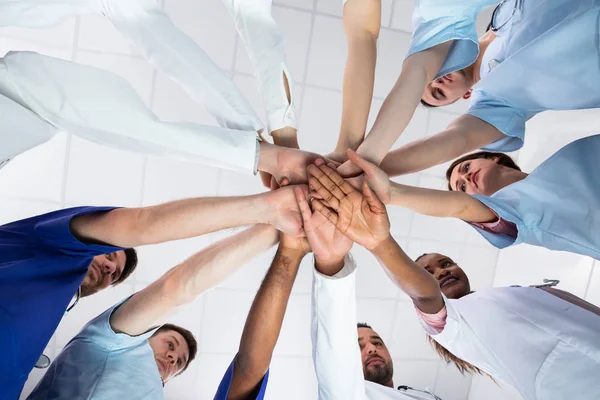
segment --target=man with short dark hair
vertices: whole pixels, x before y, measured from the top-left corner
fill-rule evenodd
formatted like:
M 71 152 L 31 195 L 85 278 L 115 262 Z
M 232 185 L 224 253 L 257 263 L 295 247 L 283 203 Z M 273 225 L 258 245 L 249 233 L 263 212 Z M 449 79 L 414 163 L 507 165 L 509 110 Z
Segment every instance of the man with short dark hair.
M 301 235 L 302 229 L 298 208 L 291 187 L 257 195 L 240 197 L 187 199 L 144 208 L 80 207 L 61 210 L 0 226 L 0 334 L 0 350 L 4 356 L 0 362 L 0 384 L 4 398 L 12 400 L 17 398 L 27 377 L 58 325 L 74 294 L 78 296 L 90 295 L 125 279 L 135 266 L 136 257 L 132 250 L 123 250 L 138 246 L 187 238 L 222 229 L 259 223 L 269 223 L 295 236 Z M 135 336 L 145 334 L 156 322 L 142 320 L 139 325 L 129 326 L 138 319 L 131 319 L 121 331 Z M 117 309 L 116 316 L 127 309 L 140 298 L 139 294 Z M 118 320 L 115 332 L 119 331 Z

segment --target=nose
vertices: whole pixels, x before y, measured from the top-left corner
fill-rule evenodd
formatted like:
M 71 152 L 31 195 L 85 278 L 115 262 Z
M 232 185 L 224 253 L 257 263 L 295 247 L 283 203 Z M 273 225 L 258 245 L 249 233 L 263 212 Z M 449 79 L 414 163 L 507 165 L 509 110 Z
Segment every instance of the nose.
M 450 273 L 449 271 L 441 268 L 439 268 L 435 271 L 435 275 L 436 280 L 439 280 L 444 277 Z
M 367 355 L 377 354 L 377 348 L 373 345 L 371 343 L 367 343 L 365 346 L 365 350 Z
M 431 82 L 432 87 L 437 88 L 439 88 L 443 86 L 445 82 L 444 82 L 442 78 L 439 78 Z
M 116 270 L 116 263 L 112 261 L 108 260 L 104 260 L 102 266 L 102 270 L 103 274 L 108 275 L 113 274 Z
M 176 358 L 173 352 L 169 351 L 167 354 L 167 358 L 169 363 L 173 365 L 175 364 L 176 360 Z

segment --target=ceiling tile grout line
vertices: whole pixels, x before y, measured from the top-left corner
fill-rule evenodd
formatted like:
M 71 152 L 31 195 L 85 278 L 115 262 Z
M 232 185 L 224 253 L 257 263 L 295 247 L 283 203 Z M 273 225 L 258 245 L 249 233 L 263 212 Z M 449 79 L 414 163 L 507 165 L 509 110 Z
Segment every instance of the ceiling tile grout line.
M 391 10 L 389 20 L 388 22 L 390 30 L 392 28 L 393 18 L 395 12 L 395 8 L 396 2 L 394 1 L 392 1 Z
M 596 263 L 593 258 L 592 260 L 592 264 L 591 268 L 587 281 L 586 287 L 585 289 L 583 299 L 587 298 L 591 284 L 592 277 L 594 273 L 596 267 L 597 267 Z

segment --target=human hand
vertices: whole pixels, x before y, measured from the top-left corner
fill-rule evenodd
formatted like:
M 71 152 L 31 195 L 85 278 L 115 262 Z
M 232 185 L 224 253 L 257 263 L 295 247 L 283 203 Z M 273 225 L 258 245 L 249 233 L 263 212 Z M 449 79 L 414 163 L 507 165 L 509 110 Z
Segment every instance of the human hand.
M 326 165 L 317 166 L 312 164 L 308 169 L 310 175 L 309 182 L 311 189 L 315 191 L 320 199 L 314 199 L 312 203 L 314 210 L 318 211 L 334 224 L 338 230 L 351 239 L 370 250 L 374 248 L 390 236 L 390 223 L 385 206 L 376 196 L 364 180 L 362 186 L 363 193 L 359 192 L 335 171 Z M 301 206 L 301 211 L 304 219 L 304 213 Z
M 303 256 L 311 252 L 311 248 L 309 243 L 306 237 L 295 237 L 288 235 L 284 233 L 280 233 L 280 248 L 285 249 L 292 252 L 301 254 Z
M 362 177 L 368 184 L 370 188 L 374 191 L 377 196 L 384 204 L 388 204 L 391 200 L 391 187 L 389 177 L 384 171 L 374 164 L 366 160 L 357 154 L 354 150 L 348 149 L 347 154 L 351 163 L 363 171 Z M 362 186 L 362 181 L 360 179 L 352 178 L 356 182 L 351 182 L 351 178 L 347 180 L 356 188 L 360 188 L 361 186 L 357 186 L 358 181 Z
M 337 170 L 338 174 L 345 178 L 349 178 L 358 176 L 359 175 L 363 172 L 360 167 L 354 164 L 348 159 L 348 160 L 338 167 Z
M 307 199 L 307 194 L 298 187 L 294 191 L 303 220 L 304 230 L 315 257 L 315 263 L 318 270 L 327 275 L 333 275 L 342 268 L 344 264 L 343 260 L 345 256 L 351 249 L 353 242 L 336 228 L 334 224 L 327 219 L 323 214 L 311 211 Z
M 345 150 L 342 150 L 338 151 L 337 149 L 325 156 L 328 159 L 340 164 L 341 165 L 345 163 L 348 159 L 348 157 Z
M 286 234 L 293 237 L 305 237 L 304 231 L 302 226 L 303 222 L 299 207 L 293 189 L 297 189 L 308 195 L 308 187 L 305 185 L 298 185 L 296 186 L 286 186 L 271 192 L 264 193 L 264 208 L 266 215 L 266 221 L 277 229 Z

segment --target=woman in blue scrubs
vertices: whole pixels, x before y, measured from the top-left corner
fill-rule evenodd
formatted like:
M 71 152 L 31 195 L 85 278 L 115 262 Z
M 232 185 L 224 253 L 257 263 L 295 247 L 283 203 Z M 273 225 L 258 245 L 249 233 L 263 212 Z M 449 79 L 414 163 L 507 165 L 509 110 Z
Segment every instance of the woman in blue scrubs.
M 355 152 L 349 151 L 350 160 L 364 171 L 364 178 L 386 204 L 399 205 L 430 216 L 459 218 L 471 224 L 495 247 L 500 248 L 523 243 L 585 255 L 600 260 L 600 168 L 598 162 L 600 151 L 600 135 L 595 135 L 572 142 L 558 151 L 529 174 L 522 172 L 510 157 L 501 153 L 481 152 L 466 156 L 454 162 L 447 172 L 449 191 L 413 187 L 391 182 L 384 171 L 360 157 Z M 317 192 L 310 194 L 318 198 Z M 314 186 L 313 177 L 309 183 Z

